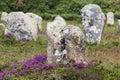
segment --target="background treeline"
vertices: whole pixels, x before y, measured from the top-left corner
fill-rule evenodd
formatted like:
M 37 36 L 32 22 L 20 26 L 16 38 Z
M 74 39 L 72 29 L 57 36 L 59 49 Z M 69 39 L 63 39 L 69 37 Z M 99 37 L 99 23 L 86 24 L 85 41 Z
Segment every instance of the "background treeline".
M 54 17 L 59 14 L 60 15 L 64 17 L 64 18 L 68 20 L 72 20 L 79 19 L 80 17 L 80 11 L 83 6 L 90 3 L 98 4 L 102 9 L 104 12 L 105 13 L 109 12 L 110 11 L 114 12 L 115 14 L 115 18 L 120 18 L 120 0 L 0 0 L 0 11 L 10 12 L 13 11 L 18 11 L 29 12 L 33 12 L 41 16 L 45 19 L 50 19 Z

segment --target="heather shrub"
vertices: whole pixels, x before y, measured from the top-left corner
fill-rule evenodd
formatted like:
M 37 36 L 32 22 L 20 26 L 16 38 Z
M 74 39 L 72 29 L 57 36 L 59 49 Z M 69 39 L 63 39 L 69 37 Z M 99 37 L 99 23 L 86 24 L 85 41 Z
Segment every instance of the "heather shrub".
M 36 80 L 116 80 L 120 78 L 120 70 L 119 66 L 116 66 L 112 69 L 114 70 L 110 70 L 106 69 L 102 66 L 101 65 L 101 61 L 93 60 L 91 62 L 87 63 L 86 64 L 81 62 L 79 63 L 72 63 L 64 64 L 60 63 L 56 64 L 48 64 L 47 61 L 47 56 L 45 55 L 37 55 L 35 56 L 34 57 L 34 58 L 29 59 L 25 61 L 13 63 L 10 64 L 9 67 L 4 68 L 0 70 L 0 79 L 21 79 L 25 80 L 23 79 Z

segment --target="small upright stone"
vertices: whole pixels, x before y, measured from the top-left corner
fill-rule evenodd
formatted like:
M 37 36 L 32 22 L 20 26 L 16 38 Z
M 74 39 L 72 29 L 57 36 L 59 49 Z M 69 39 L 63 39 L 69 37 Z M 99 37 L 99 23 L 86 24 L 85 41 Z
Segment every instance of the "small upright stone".
M 54 21 L 50 23 L 48 23 L 47 28 L 48 44 L 47 50 L 48 58 L 48 63 L 56 63 L 61 62 L 66 63 L 71 61 L 80 62 L 85 62 L 85 40 L 84 35 L 80 29 L 80 28 L 77 27 L 72 25 L 66 26 L 66 23 L 63 18 L 59 16 L 60 17 L 56 17 Z
M 107 15 L 107 24 L 114 25 L 114 14 L 112 12 L 108 12 Z
M 1 16 L 1 20 L 7 22 L 8 13 L 4 12 L 2 12 Z
M 120 33 L 120 19 L 118 19 L 118 30 Z
M 106 19 L 104 14 L 99 6 L 95 4 L 89 4 L 85 6 L 81 9 L 82 20 L 82 24 L 84 28 L 85 38 L 86 36 L 86 41 L 89 43 L 100 43 L 102 33 L 104 25 L 105 25 L 105 21 Z

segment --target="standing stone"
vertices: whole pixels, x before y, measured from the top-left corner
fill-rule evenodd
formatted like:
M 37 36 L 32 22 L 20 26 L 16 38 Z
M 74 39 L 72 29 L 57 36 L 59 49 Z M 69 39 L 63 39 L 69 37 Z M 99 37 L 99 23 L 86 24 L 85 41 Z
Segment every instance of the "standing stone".
M 8 13 L 4 12 L 2 12 L 1 16 L 1 20 L 7 22 Z
M 108 12 L 107 15 L 107 24 L 115 25 L 114 24 L 114 14 L 112 12 Z
M 118 30 L 120 33 L 120 19 L 118 19 Z
M 36 20 L 39 30 L 42 31 L 42 17 L 39 16 L 33 13 L 30 12 L 25 14 Z
M 47 24 L 47 28 L 48 44 L 47 50 L 48 58 L 48 63 L 56 63 L 61 62 L 66 63 L 70 61 L 83 62 L 85 61 L 84 57 L 85 51 L 85 42 L 84 35 L 80 29 L 80 28 L 77 27 L 72 25 L 66 26 L 66 21 L 65 23 L 64 19 L 61 18 L 61 20 L 57 19 L 59 17 L 56 17 L 54 21 L 50 23 Z
M 94 4 L 90 4 L 85 6 L 81 9 L 82 20 L 82 24 L 84 28 L 85 38 L 86 36 L 86 40 L 89 44 L 89 42 L 92 43 L 100 43 L 102 33 L 104 25 L 105 25 L 105 16 L 101 9 L 98 5 Z
M 48 63 L 56 63 L 56 59 L 54 58 L 56 58 L 54 54 L 55 49 L 54 51 L 54 49 L 58 42 L 58 40 L 60 36 L 59 34 L 62 29 L 66 26 L 66 22 L 65 21 L 62 17 L 58 16 L 54 19 L 54 21 L 53 22 L 49 22 L 47 25 L 47 33 L 48 41 L 47 52 L 48 56 L 47 60 L 48 58 Z
M 61 37 L 59 42 L 61 45 L 60 49 L 59 47 L 59 52 L 64 53 L 65 50 L 66 52 L 66 59 L 68 62 L 72 60 L 76 62 L 85 62 L 85 38 L 83 33 L 79 27 L 71 25 L 66 26 L 63 30 L 62 30 L 60 34 L 61 34 Z M 63 58 L 64 60 L 64 57 Z
M 30 17 L 22 12 L 12 12 L 8 14 L 7 23 L 7 25 L 5 29 L 5 35 L 10 35 L 14 36 L 16 40 L 32 40 L 32 39 L 36 40 L 37 38 L 38 29 L 36 20 L 31 18 L 32 17 Z

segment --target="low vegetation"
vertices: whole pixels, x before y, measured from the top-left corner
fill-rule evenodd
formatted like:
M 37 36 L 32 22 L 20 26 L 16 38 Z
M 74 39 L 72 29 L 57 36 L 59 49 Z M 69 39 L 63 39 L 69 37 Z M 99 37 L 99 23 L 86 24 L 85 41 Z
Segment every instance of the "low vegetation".
M 65 65 L 61 64 L 63 63 L 55 64 L 47 64 L 46 60 L 47 56 L 45 56 L 46 54 L 47 43 L 46 30 L 46 25 L 48 21 L 43 21 L 43 31 L 39 33 L 39 37 L 38 37 L 37 41 L 15 41 L 14 38 L 9 38 L 6 36 L 4 36 L 4 31 L 1 27 L 0 32 L 0 78 L 4 79 L 15 80 L 17 79 L 22 80 L 118 80 L 120 77 L 120 61 L 119 63 L 120 55 L 120 33 L 119 33 L 117 28 L 117 24 L 113 25 L 115 26 L 106 25 L 103 32 L 102 39 L 100 44 L 86 44 L 86 58 L 88 62 L 88 64 L 78 63 L 69 63 Z M 66 23 L 71 24 L 78 26 L 83 30 L 83 28 L 80 21 L 69 21 Z M 41 61 L 44 57 L 45 59 L 42 63 Z M 26 72 L 21 72 L 23 71 L 21 70 L 28 69 L 24 71 Z M 37 58 L 38 62 L 34 62 Z M 29 66 L 31 65 L 35 64 L 34 65 L 36 66 Z M 28 65 L 27 63 L 28 61 Z

